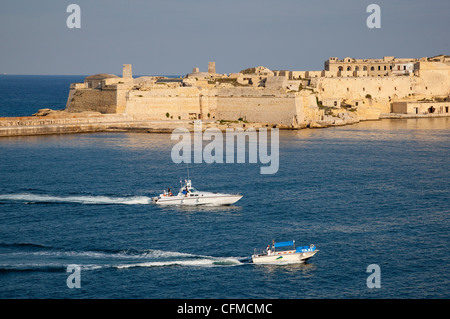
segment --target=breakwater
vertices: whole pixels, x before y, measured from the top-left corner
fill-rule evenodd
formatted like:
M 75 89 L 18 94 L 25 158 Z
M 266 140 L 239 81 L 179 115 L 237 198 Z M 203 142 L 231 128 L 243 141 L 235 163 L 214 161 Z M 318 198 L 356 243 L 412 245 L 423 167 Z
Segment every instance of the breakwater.
M 50 116 L 10 117 L 0 118 L 0 137 L 61 134 L 91 133 L 98 132 L 128 132 L 165 133 L 171 133 L 174 129 L 183 127 L 193 131 L 194 121 L 190 120 L 150 120 L 145 118 L 121 114 L 116 114 L 86 115 L 73 113 L 69 113 L 63 116 L 54 117 Z M 246 129 L 252 127 L 256 128 L 263 127 L 267 127 L 267 123 L 246 123 L 235 121 L 204 121 L 204 128 L 215 127 L 223 131 L 229 128 L 242 128 Z
M 157 120 L 123 114 L 97 114 L 69 113 L 64 112 L 64 115 L 50 116 L 6 117 L 0 118 L 0 137 L 17 136 L 47 135 L 56 134 L 69 134 L 103 132 L 128 132 L 163 133 L 171 133 L 174 129 L 182 127 L 192 131 L 194 127 L 194 120 Z M 203 121 L 204 125 L 204 129 L 212 127 L 225 131 L 228 128 L 241 129 L 268 127 L 275 127 L 283 129 L 323 128 L 334 126 L 350 125 L 362 121 L 361 119 L 344 116 L 324 116 L 322 120 L 312 121 L 309 125 L 305 125 L 295 128 L 283 125 L 276 125 L 265 123 L 251 123 L 240 121 L 219 121 L 207 120 Z M 400 119 L 415 118 L 448 117 L 448 114 L 429 114 L 425 115 L 419 114 L 390 114 L 380 114 L 379 119 Z
M 165 121 L 151 121 L 141 120 L 128 116 L 120 114 L 89 116 L 70 116 L 58 118 L 36 117 L 32 116 L 28 117 L 16 117 L 0 118 L 0 137 L 11 136 L 41 135 L 56 134 L 63 134 L 86 133 L 110 131 L 125 131 L 130 130 L 156 132 L 171 132 L 174 128 L 185 125 L 187 123 L 180 123 Z

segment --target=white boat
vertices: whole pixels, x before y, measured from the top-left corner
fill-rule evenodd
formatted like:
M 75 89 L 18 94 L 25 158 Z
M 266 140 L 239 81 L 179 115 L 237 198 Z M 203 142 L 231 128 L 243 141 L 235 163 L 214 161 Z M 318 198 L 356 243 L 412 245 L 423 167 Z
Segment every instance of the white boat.
M 295 247 L 295 240 L 291 241 L 274 243 L 271 248 L 269 244 L 264 253 L 256 253 L 252 255 L 252 259 L 253 263 L 281 264 L 290 263 L 302 263 L 315 255 L 319 251 L 314 245 L 304 246 Z M 293 249 L 285 250 L 280 247 L 286 247 L 288 246 L 294 247 Z
M 186 180 L 185 185 L 181 187 L 179 192 L 177 195 L 173 195 L 170 190 L 161 194 L 157 197 L 153 197 L 152 200 L 155 203 L 159 205 L 189 205 L 193 206 L 200 205 L 219 206 L 224 205 L 232 205 L 243 197 L 243 195 L 235 194 L 237 195 L 212 192 L 208 192 L 200 191 L 196 190 L 192 185 L 191 180 Z

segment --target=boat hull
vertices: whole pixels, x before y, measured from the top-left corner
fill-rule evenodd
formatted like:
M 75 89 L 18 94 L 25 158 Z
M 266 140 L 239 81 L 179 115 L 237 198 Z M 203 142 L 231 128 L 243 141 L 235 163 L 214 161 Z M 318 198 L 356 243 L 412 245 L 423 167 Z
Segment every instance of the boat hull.
M 315 255 L 319 250 L 315 250 L 313 251 L 305 252 L 301 252 L 297 253 L 294 251 L 277 252 L 269 255 L 253 255 L 252 258 L 253 263 L 268 264 L 275 264 L 298 263 L 302 263 Z
M 194 206 L 201 205 L 214 206 L 231 205 L 233 204 L 242 198 L 242 195 L 219 195 L 215 196 L 197 196 L 193 197 L 179 196 L 168 196 L 156 198 L 154 201 L 157 205 L 181 205 Z

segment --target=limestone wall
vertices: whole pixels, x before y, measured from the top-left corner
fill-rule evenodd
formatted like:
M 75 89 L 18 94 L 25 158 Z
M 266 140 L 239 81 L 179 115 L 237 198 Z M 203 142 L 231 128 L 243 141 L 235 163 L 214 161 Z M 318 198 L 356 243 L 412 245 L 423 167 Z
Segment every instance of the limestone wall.
M 315 85 L 319 95 L 319 99 L 328 99 L 335 98 L 348 99 L 363 98 L 368 95 L 377 99 L 399 99 L 411 97 L 412 95 L 421 96 L 445 95 L 446 90 L 441 86 L 428 86 L 422 78 L 405 76 L 393 76 L 391 77 L 357 77 L 321 78 L 315 79 Z
M 201 110 L 200 102 L 202 90 L 195 87 L 166 88 L 161 84 L 161 88 L 157 88 L 147 91 L 129 91 L 126 102 L 125 113 L 135 115 L 142 115 L 150 119 L 181 119 L 196 119 L 200 118 L 199 114 L 208 113 L 208 109 L 207 105 L 204 105 L 204 110 Z M 169 112 L 169 117 L 165 116 Z
M 244 120 L 251 122 L 258 122 L 291 125 L 296 114 L 295 99 L 293 98 L 288 99 L 280 97 L 270 97 L 272 98 L 258 96 L 250 97 L 239 97 L 218 97 L 217 100 L 216 118 L 226 120 L 235 121 L 241 118 Z
M 96 111 L 106 114 L 111 113 L 117 113 L 117 91 L 113 89 L 76 89 L 71 87 L 66 106 L 66 110 L 69 112 Z
M 450 63 L 432 62 L 419 62 L 417 67 L 419 76 L 424 82 L 427 88 L 427 92 L 430 94 L 439 95 L 448 95 L 450 92 Z
M 265 91 L 260 91 L 241 89 L 237 89 L 232 92 L 222 92 L 222 94 L 217 96 L 215 114 L 216 118 L 226 120 L 234 121 L 240 118 L 250 122 L 269 123 L 296 127 L 299 125 L 308 123 L 312 119 L 318 119 L 323 113 L 317 108 L 315 96 L 307 92 L 286 94 L 275 91 L 269 92 Z

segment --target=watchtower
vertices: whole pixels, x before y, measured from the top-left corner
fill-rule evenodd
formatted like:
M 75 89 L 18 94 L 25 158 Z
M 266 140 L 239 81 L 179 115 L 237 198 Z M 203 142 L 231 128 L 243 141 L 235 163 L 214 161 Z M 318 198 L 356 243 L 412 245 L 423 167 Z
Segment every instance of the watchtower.
M 208 65 L 208 73 L 211 74 L 215 74 L 216 72 L 215 66 L 215 62 L 209 62 Z
M 124 64 L 123 67 L 122 78 L 132 78 L 132 65 L 130 64 Z

